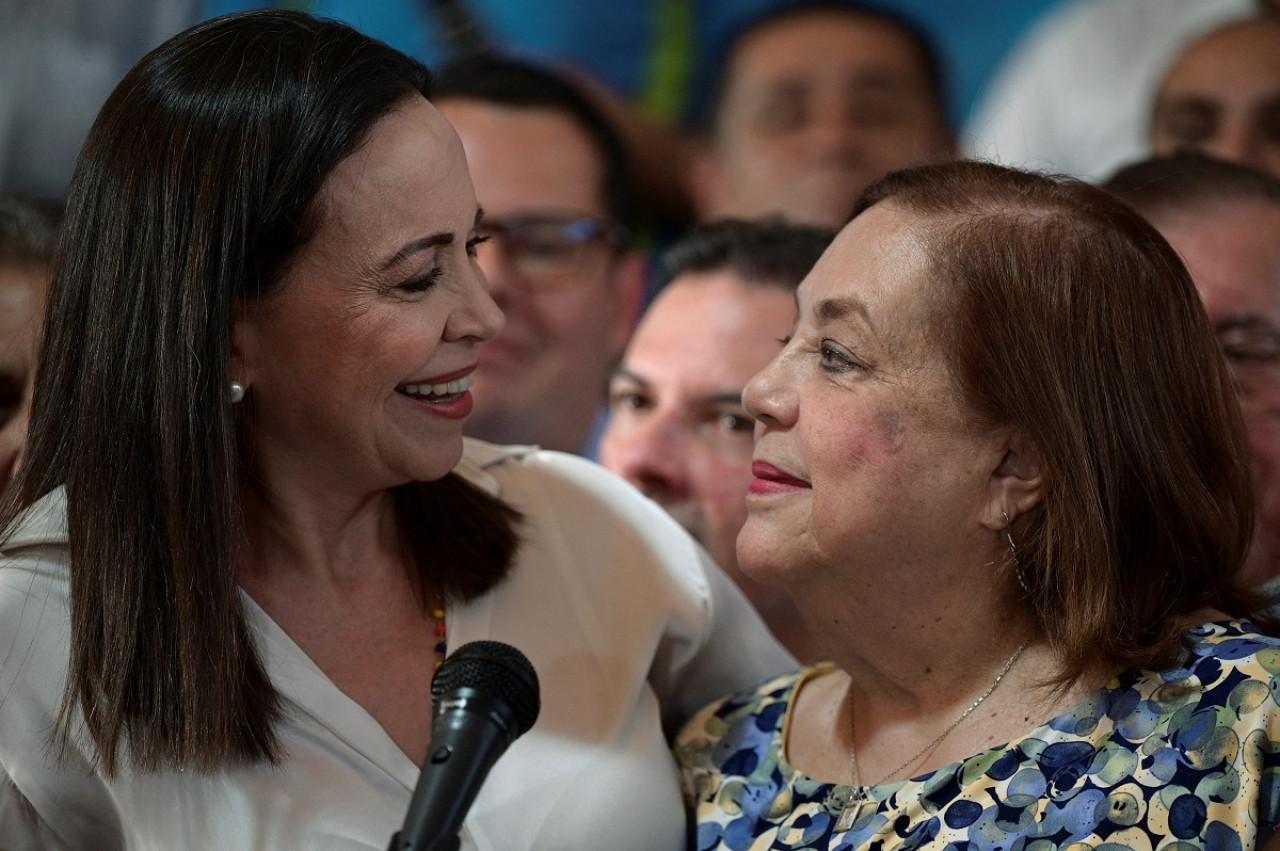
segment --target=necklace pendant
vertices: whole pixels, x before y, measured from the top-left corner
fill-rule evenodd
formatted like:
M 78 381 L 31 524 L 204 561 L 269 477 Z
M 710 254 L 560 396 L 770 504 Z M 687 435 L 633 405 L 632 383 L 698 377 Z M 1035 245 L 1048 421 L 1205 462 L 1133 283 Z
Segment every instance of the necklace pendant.
M 835 826 L 835 832 L 840 833 L 848 832 L 858 820 L 863 809 L 870 801 L 865 790 L 860 789 L 853 792 L 848 800 L 844 802 L 840 815 Z

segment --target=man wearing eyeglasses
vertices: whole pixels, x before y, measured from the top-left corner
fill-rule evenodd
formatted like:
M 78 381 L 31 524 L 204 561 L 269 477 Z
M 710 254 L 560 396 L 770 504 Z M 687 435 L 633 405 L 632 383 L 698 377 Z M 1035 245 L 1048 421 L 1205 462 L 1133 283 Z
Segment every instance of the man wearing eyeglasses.
M 482 347 L 473 390 L 475 407 L 466 427 L 469 435 L 494 442 L 529 444 L 593 456 L 595 436 L 602 418 L 608 378 L 634 326 L 644 300 L 645 260 L 630 244 L 634 197 L 621 140 L 599 112 L 568 83 L 548 71 L 488 55 L 460 61 L 440 71 L 432 100 L 460 134 L 481 208 L 479 263 L 507 320 L 502 334 Z
M 1239 165 L 1192 154 L 1153 158 L 1121 169 L 1104 186 L 1143 213 L 1181 255 L 1195 283 L 1235 379 L 1252 447 L 1257 505 L 1254 540 L 1245 567 L 1245 578 L 1254 584 L 1273 579 L 1273 589 L 1280 593 L 1280 181 Z

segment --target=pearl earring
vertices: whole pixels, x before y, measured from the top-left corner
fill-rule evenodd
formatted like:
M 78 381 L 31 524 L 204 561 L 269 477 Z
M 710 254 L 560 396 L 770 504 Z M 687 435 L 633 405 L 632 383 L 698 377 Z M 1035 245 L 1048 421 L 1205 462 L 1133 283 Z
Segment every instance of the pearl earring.
M 232 381 L 230 385 L 230 394 L 232 403 L 237 404 L 241 402 L 245 395 L 245 387 L 240 383 L 236 381 Z

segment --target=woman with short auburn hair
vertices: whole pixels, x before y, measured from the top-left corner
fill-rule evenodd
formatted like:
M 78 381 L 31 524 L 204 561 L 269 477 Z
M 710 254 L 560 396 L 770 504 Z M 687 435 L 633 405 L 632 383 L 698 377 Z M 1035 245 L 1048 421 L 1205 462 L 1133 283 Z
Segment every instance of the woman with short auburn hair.
M 799 318 L 780 355 L 748 385 L 743 401 L 759 422 L 747 521 L 737 543 L 744 573 L 786 587 L 831 660 L 712 705 L 686 727 L 677 744 L 701 849 L 1065 847 L 1106 842 L 1139 849 L 1180 841 L 1194 847 L 1256 847 L 1274 832 L 1280 812 L 1280 787 L 1269 767 L 1280 754 L 1280 712 L 1269 690 L 1280 664 L 1280 642 L 1263 634 L 1265 603 L 1236 582 L 1253 527 L 1248 448 L 1229 375 L 1189 276 L 1168 244 L 1139 216 L 1097 188 L 972 161 L 898 171 L 867 190 L 852 219 L 798 289 Z

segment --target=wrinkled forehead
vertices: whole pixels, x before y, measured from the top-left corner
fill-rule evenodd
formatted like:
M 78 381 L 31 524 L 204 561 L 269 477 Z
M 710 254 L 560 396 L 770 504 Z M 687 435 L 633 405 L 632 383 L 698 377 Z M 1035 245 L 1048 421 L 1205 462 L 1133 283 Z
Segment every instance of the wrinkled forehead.
M 844 227 L 801 285 L 796 295 L 802 318 L 822 323 L 841 318 L 858 320 L 878 337 L 901 345 L 910 338 L 927 336 L 926 327 L 932 320 L 939 304 L 949 296 L 947 283 L 934 274 L 934 265 L 928 249 L 933 222 L 888 200 L 870 207 Z

